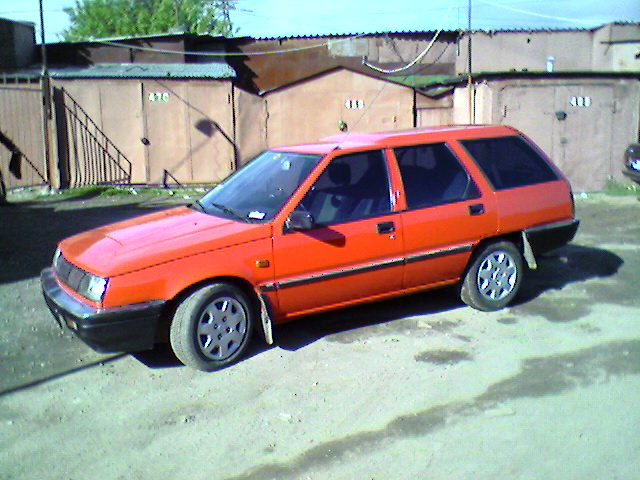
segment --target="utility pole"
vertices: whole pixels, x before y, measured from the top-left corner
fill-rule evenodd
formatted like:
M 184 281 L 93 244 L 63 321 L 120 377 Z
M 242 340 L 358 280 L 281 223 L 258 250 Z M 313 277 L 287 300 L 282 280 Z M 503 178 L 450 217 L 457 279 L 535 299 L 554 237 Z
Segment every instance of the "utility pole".
M 230 24 L 230 12 L 231 6 L 229 0 L 219 0 L 219 3 L 223 13 L 223 17 L 228 24 Z
M 468 102 L 469 124 L 475 124 L 474 111 L 474 105 L 472 87 L 472 55 L 471 20 L 472 0 L 468 0 L 468 26 L 467 30 L 468 42 L 468 86 L 467 84 L 468 92 Z
M 229 34 L 231 34 L 231 27 L 230 10 L 233 8 L 234 0 L 216 0 L 210 3 L 213 7 L 218 8 L 222 11 L 222 16 L 225 22 L 225 26 L 228 30 Z
M 50 79 L 48 69 L 46 48 L 45 41 L 45 31 L 43 7 L 43 0 L 39 0 L 39 6 L 41 33 L 41 45 L 42 67 L 40 79 L 42 100 L 42 130 L 43 150 L 45 166 L 45 175 L 50 187 L 58 188 L 54 184 L 53 171 L 50 159 L 50 131 L 51 107 L 50 84 Z

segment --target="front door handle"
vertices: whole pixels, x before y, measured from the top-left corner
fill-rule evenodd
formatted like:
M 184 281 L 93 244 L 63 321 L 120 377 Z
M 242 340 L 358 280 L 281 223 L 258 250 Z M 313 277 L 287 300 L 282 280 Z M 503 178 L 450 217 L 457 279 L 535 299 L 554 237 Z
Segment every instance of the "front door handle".
M 469 210 L 469 214 L 473 216 L 476 215 L 480 215 L 485 213 L 484 206 L 481 202 L 480 204 L 476 204 L 468 206 Z
M 377 232 L 380 234 L 390 233 L 395 231 L 395 227 L 394 222 L 390 221 L 386 222 L 384 222 L 377 224 Z

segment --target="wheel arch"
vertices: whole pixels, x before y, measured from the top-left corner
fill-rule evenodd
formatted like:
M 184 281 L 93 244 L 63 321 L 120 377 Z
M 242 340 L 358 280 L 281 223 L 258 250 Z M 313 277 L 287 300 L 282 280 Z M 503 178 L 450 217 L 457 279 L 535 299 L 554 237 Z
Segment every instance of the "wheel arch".
M 525 257 L 525 249 L 522 234 L 523 232 L 517 231 L 485 238 L 476 244 L 473 248 L 463 272 L 461 278 L 464 278 L 476 257 L 477 257 L 478 253 L 482 251 L 486 245 L 503 241 L 507 241 L 515 245 L 519 252 Z M 524 259 L 527 264 L 529 259 Z
M 156 334 L 156 342 L 161 343 L 167 343 L 169 340 L 169 331 L 174 314 L 179 304 L 186 298 L 194 292 L 202 287 L 216 283 L 227 283 L 241 290 L 252 302 L 255 314 L 259 320 L 261 309 L 260 301 L 251 283 L 244 279 L 239 277 L 229 276 L 215 276 L 204 279 L 185 287 L 170 299 L 166 302 L 160 322 L 159 322 Z M 256 328 L 259 328 L 259 321 L 256 321 Z
M 525 258 L 527 245 L 527 241 L 520 231 L 487 238 L 478 243 L 472 251 L 458 287 L 458 292 L 463 302 L 479 311 L 494 311 L 505 307 L 515 298 L 522 282 L 523 275 L 527 262 Z M 472 276 L 473 269 L 480 269 L 480 261 L 484 262 L 485 256 L 496 243 L 501 248 L 512 251 L 511 255 L 518 254 L 520 258 L 514 259 L 517 265 L 515 281 L 505 294 L 496 299 L 492 296 L 489 301 L 486 295 L 479 290 L 477 277 L 479 270 L 475 271 Z M 495 273 L 505 275 L 505 271 L 497 267 Z M 498 284 L 500 289 L 504 288 L 499 280 Z

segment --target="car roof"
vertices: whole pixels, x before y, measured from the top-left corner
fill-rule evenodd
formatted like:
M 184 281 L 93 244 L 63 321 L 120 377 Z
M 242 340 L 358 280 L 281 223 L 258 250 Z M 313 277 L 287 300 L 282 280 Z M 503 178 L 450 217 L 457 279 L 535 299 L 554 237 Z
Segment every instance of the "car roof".
M 371 133 L 346 133 L 325 137 L 314 143 L 278 147 L 273 150 L 322 154 L 326 154 L 334 150 L 357 150 L 375 147 L 381 148 L 409 144 L 436 142 L 457 139 L 483 138 L 519 134 L 519 132 L 511 127 L 503 125 L 447 125 L 445 126 L 423 127 L 410 129 Z

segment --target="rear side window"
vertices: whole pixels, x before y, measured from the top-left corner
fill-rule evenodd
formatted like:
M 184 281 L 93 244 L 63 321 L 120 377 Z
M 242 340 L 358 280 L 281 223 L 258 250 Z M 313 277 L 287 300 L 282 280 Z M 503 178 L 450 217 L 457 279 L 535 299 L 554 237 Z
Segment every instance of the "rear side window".
M 545 160 L 521 137 L 514 136 L 510 137 L 491 138 L 478 140 L 466 140 L 461 142 L 469 153 L 474 159 L 495 190 L 500 190 L 542 183 L 557 180 L 557 175 Z
M 479 197 L 480 193 L 476 186 L 455 156 L 444 143 L 418 145 L 393 149 L 401 174 L 408 208 L 412 209 L 425 207 Z

